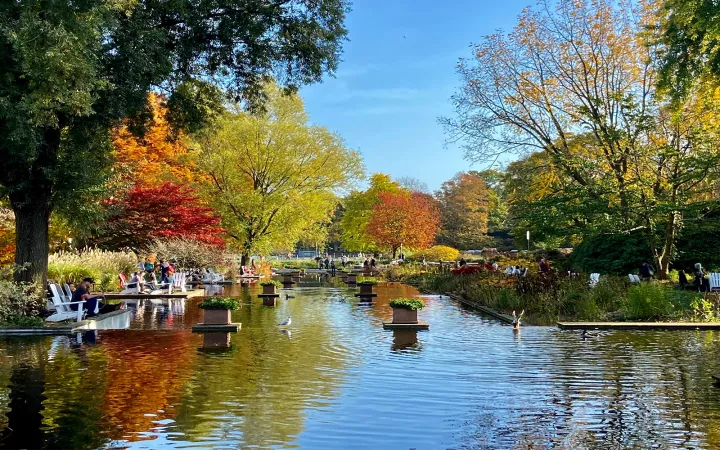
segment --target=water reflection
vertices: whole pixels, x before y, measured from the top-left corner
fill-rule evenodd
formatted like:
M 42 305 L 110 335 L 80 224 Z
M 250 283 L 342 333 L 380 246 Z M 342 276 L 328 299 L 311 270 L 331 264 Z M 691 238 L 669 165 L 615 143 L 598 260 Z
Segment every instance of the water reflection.
M 393 341 L 392 350 L 397 351 L 418 347 L 418 330 L 404 330 L 396 329 L 392 331 L 393 335 Z
M 200 319 L 196 298 L 188 299 L 182 307 L 149 303 L 134 309 L 131 330 L 91 331 L 75 336 L 0 339 L 0 448 L 118 448 L 308 448 L 312 449 L 413 448 L 565 448 L 569 449 L 662 448 L 720 448 L 720 389 L 713 386 L 710 374 L 720 372 L 720 334 L 713 332 L 609 332 L 584 341 L 579 334 L 546 327 L 525 327 L 518 333 L 444 298 L 428 297 L 419 317 L 432 324 L 432 331 L 382 330 L 381 321 L 390 319 L 389 299 L 417 293 L 403 285 L 378 286 L 375 303 L 360 303 L 344 285 L 334 284 L 318 287 L 315 279 L 294 288 L 294 298 L 280 297 L 276 308 L 263 308 L 258 287 L 224 287 L 226 294 L 239 296 L 244 306 L 233 314 L 233 322 L 243 323 L 239 333 L 193 334 L 188 328 Z M 283 330 L 276 325 L 291 316 L 293 325 Z
M 228 332 L 223 333 L 221 332 L 207 332 L 203 334 L 203 342 L 202 349 L 207 350 L 223 350 L 231 348 L 231 334 Z

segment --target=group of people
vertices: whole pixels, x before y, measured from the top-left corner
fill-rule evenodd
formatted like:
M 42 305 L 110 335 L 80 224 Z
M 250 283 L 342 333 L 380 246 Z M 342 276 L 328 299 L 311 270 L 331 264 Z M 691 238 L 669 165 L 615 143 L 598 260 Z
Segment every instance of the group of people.
M 159 268 L 161 283 L 166 284 L 170 284 L 174 281 L 175 267 L 175 261 L 167 261 L 160 259 L 157 265 L 153 264 L 148 258 L 143 261 L 138 261 L 138 270 L 133 277 L 137 281 L 145 282 L 144 274 L 148 274 L 150 276 L 157 273 Z
M 701 292 L 706 292 L 710 291 L 710 285 L 709 281 L 705 276 L 705 271 L 701 263 L 696 263 L 694 266 L 693 279 L 693 283 L 690 285 L 687 274 L 685 270 L 679 270 L 678 273 L 679 287 L 682 289 L 692 289 Z

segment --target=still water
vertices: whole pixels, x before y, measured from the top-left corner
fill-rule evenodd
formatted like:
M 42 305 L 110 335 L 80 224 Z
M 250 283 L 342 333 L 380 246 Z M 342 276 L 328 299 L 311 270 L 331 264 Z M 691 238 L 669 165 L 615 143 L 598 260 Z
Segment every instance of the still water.
M 128 330 L 90 332 L 80 337 L 8 338 L 0 342 L 0 448 L 127 449 L 185 448 L 422 449 L 575 449 L 720 448 L 720 389 L 713 387 L 710 375 L 719 371 L 720 334 L 712 332 L 608 332 L 584 342 L 576 332 L 528 326 L 518 333 L 446 298 L 428 297 L 420 318 L 432 324 L 429 331 L 399 333 L 382 330 L 381 321 L 390 319 L 389 299 L 417 294 L 413 288 L 397 284 L 376 287 L 379 295 L 372 303 L 360 303 L 346 287 L 307 281 L 291 292 L 296 298 L 281 298 L 275 308 L 263 307 L 256 288 L 225 287 L 225 294 L 242 296 L 243 306 L 232 317 L 243 325 L 240 333 L 209 337 L 189 332 L 191 324 L 202 321 L 196 297 L 178 305 L 141 305 Z M 291 315 L 293 324 L 285 331 L 276 326 Z M 206 347 L 229 342 L 230 348 Z

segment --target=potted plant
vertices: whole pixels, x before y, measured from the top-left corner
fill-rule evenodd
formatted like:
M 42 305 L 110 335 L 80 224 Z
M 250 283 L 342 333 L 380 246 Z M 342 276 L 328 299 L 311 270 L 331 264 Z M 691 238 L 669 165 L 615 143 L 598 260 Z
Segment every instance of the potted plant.
M 277 288 L 282 287 L 281 283 L 275 280 L 271 280 L 261 283 L 261 284 L 263 291 L 263 295 L 273 295 L 277 294 L 276 289 Z
M 284 285 L 290 285 L 294 284 L 293 278 L 293 274 L 291 273 L 285 273 L 287 274 L 283 274 L 283 278 L 282 283 Z
M 356 274 L 351 272 L 347 274 L 347 283 L 350 284 L 355 284 L 357 280 L 357 276 Z
M 209 297 L 198 304 L 198 307 L 204 311 L 203 315 L 204 325 L 231 324 L 231 311 L 238 309 L 240 305 L 237 299 L 228 297 Z
M 401 298 L 390 300 L 390 305 L 393 311 L 393 319 L 392 323 L 397 324 L 418 324 L 417 312 L 425 307 L 425 303 L 421 300 L 417 299 Z
M 360 288 L 360 295 L 366 294 L 369 295 L 373 294 L 373 287 L 377 284 L 375 281 L 367 280 L 359 283 L 358 284 Z

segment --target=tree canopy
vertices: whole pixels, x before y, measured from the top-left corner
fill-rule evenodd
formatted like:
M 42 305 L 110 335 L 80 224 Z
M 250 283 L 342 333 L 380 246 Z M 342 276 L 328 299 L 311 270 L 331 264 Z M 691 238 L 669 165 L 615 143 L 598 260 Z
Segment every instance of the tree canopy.
M 79 0 L 70 2 L 34 0 L 0 3 L 0 136 L 0 156 L 6 168 L 0 174 L 1 193 L 7 195 L 16 217 L 17 239 L 16 263 L 30 265 L 15 277 L 22 280 L 43 279 L 47 267 L 48 223 L 51 211 L 61 205 L 73 209 L 72 201 L 82 197 L 83 192 L 106 180 L 110 149 L 110 128 L 124 118 L 132 132 L 141 133 L 150 114 L 147 98 L 151 90 L 166 92 L 173 125 L 195 130 L 221 109 L 224 93 L 253 107 L 263 98 L 263 85 L 270 76 L 288 90 L 320 80 L 324 73 L 335 71 L 346 32 L 342 24 L 348 7 L 344 0 L 295 0 L 275 2 L 260 0 L 144 0 L 131 1 Z
M 245 259 L 253 252 L 292 248 L 298 241 L 316 231 L 323 224 L 330 222 L 338 202 L 337 195 L 363 176 L 363 167 L 358 153 L 347 148 L 341 138 L 322 127 L 310 125 L 301 99 L 294 95 L 283 95 L 279 88 L 269 85 L 266 92 L 268 100 L 264 111 L 251 114 L 237 111 L 223 115 L 209 131 L 195 135 L 194 144 L 200 151 L 199 166 L 209 180 L 205 187 L 206 196 L 221 216 L 223 225 Z

